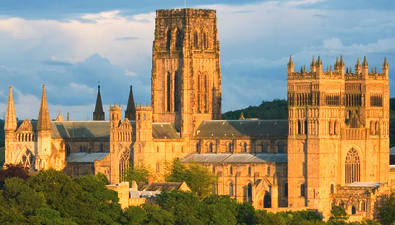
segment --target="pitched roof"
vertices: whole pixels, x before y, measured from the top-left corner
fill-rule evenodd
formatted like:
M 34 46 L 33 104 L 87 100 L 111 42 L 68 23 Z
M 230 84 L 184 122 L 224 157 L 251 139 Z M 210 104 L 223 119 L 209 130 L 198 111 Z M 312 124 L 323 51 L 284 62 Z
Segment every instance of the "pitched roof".
M 98 160 L 100 160 L 107 156 L 110 153 L 108 152 L 101 152 L 99 153 L 73 153 L 69 156 L 66 158 L 66 162 L 71 163 L 94 163 L 95 159 Z
M 197 137 L 240 137 L 244 136 L 257 137 L 286 137 L 288 134 L 288 120 L 207 120 L 202 122 L 199 126 L 197 130 Z
M 185 162 L 210 163 L 272 163 L 270 162 L 279 163 L 287 163 L 287 153 L 259 153 L 255 154 L 245 153 L 240 153 L 236 154 L 228 153 L 217 154 L 213 153 L 197 154 L 191 154 L 181 159 L 181 162 Z
M 153 182 L 153 183 L 149 185 L 146 183 L 141 183 L 138 188 L 139 191 L 166 191 L 179 190 L 183 182 Z
M 154 139 L 173 139 L 180 138 L 180 135 L 175 128 L 173 124 L 169 123 L 153 123 L 152 126 L 152 134 Z
M 110 121 L 65 121 L 61 122 L 57 121 L 51 121 L 52 128 L 51 133 L 51 138 L 60 138 L 64 139 L 71 138 L 110 138 Z

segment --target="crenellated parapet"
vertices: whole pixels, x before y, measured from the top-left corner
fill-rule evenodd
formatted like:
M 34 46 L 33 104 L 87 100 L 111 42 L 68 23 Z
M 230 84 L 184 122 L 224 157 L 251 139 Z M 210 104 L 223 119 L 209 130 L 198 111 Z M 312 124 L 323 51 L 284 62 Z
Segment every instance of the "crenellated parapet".
M 156 13 L 156 18 L 160 18 L 177 17 L 186 17 L 184 16 L 191 17 L 197 17 L 212 18 L 216 18 L 216 10 L 206 9 L 196 9 L 188 8 L 184 8 L 182 9 L 175 9 L 157 10 Z
M 287 65 L 288 69 L 288 79 L 333 79 L 356 80 L 387 80 L 389 73 L 389 68 L 388 63 L 386 57 L 382 66 L 382 71 L 378 73 L 377 67 L 371 68 L 371 72 L 368 72 L 369 68 L 366 55 L 361 65 L 358 57 L 355 67 L 354 73 L 351 66 L 346 68 L 342 55 L 340 58 L 340 62 L 337 57 L 332 70 L 332 65 L 327 67 L 325 72 L 322 69 L 322 62 L 319 55 L 317 61 L 313 57 L 312 61 L 310 65 L 310 71 L 306 71 L 306 66 L 302 66 L 299 72 L 294 72 L 294 64 L 291 56 Z

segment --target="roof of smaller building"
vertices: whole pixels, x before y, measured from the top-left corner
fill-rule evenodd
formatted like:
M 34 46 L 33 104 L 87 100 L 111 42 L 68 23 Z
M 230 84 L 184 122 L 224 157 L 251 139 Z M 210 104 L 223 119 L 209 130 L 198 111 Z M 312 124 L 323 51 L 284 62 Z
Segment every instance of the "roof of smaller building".
M 391 147 L 393 148 L 390 148 L 390 155 L 395 155 L 395 147 Z
M 142 183 L 138 186 L 138 190 L 141 191 L 166 191 L 179 190 L 183 182 L 153 182 L 153 183 L 149 185 L 146 183 Z
M 95 159 L 98 160 L 100 160 L 107 156 L 110 153 L 108 152 L 101 152 L 99 153 L 73 153 L 69 156 L 66 158 L 66 162 L 71 163 L 94 163 Z
M 153 123 L 152 126 L 152 135 L 154 139 L 175 139 L 180 138 L 180 135 L 175 128 L 173 124 L 169 123 Z
M 110 122 L 108 121 L 61 121 L 63 122 L 57 121 L 51 121 L 51 129 L 52 127 L 51 134 L 52 138 L 110 138 Z
M 181 162 L 186 162 L 209 163 L 268 163 L 272 162 L 277 163 L 287 163 L 287 153 L 275 153 L 277 154 L 269 153 L 259 153 L 255 154 L 247 153 L 236 153 L 238 154 L 226 153 L 219 154 L 211 153 L 199 154 L 191 154 L 181 159 Z
M 346 184 L 346 186 L 351 187 L 380 187 L 378 186 L 385 184 L 381 182 L 352 182 L 354 183 Z
M 202 122 L 199 126 L 197 130 L 197 137 L 239 137 L 243 136 L 260 137 L 287 137 L 288 131 L 288 120 L 207 120 Z

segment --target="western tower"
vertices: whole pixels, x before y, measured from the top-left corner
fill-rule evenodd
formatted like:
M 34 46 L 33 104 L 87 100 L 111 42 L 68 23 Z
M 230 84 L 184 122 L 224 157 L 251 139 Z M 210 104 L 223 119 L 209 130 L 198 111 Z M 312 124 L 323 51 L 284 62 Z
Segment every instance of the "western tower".
M 182 137 L 191 136 L 202 120 L 221 119 L 221 81 L 220 58 L 220 47 L 218 39 L 216 11 L 212 10 L 182 9 L 174 10 L 159 10 L 156 12 L 155 35 L 153 46 L 152 87 L 152 97 L 151 102 L 153 113 L 153 122 L 167 122 L 174 123 L 176 129 L 180 132 Z

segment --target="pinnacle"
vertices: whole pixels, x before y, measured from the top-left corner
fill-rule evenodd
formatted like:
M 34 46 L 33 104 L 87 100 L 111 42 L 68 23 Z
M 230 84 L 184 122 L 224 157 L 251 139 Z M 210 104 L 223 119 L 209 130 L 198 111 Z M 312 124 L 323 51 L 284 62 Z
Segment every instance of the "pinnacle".
M 49 113 L 48 106 L 47 102 L 45 89 L 45 85 L 43 85 L 42 89 L 42 97 L 41 102 L 38 119 L 37 129 L 38 131 L 51 130 L 50 118 Z

